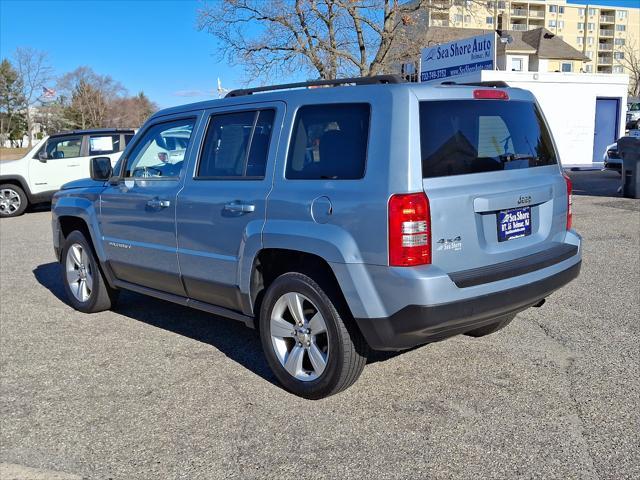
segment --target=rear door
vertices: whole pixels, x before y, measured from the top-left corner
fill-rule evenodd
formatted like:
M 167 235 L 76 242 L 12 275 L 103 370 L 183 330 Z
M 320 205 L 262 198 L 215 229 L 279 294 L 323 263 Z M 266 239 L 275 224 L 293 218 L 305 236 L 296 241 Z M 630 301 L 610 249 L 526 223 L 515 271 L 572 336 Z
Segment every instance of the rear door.
M 232 309 L 241 309 L 238 286 L 239 282 L 238 266 L 244 251 L 258 249 L 261 243 L 261 234 L 265 219 L 265 205 L 267 196 L 271 188 L 277 141 L 284 113 L 284 103 L 274 102 L 251 106 L 207 110 L 207 124 L 197 163 L 186 179 L 184 188 L 178 196 L 177 218 L 178 256 L 184 284 L 190 298 Z
M 468 97 L 451 100 L 426 100 L 419 103 L 420 132 L 423 184 L 431 205 L 433 263 L 447 272 L 454 272 L 508 261 L 559 245 L 565 238 L 567 201 L 565 181 L 558 164 L 557 154 L 543 118 L 534 102 L 526 99 L 473 99 L 471 88 L 466 90 Z

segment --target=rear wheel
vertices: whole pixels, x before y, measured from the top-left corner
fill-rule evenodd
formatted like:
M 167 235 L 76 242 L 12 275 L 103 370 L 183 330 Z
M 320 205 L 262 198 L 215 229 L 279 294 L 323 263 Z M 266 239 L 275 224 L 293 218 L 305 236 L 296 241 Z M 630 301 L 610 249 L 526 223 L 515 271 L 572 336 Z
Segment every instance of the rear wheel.
M 90 244 L 83 234 L 79 231 L 72 231 L 65 240 L 62 253 L 62 272 L 64 288 L 70 303 L 77 310 L 87 313 L 94 313 L 110 309 L 116 302 L 118 292 L 109 287 L 100 269 Z
M 511 323 L 511 321 L 515 318 L 516 314 L 509 314 L 499 318 L 496 322 L 490 324 L 464 333 L 466 335 L 476 337 L 480 337 L 488 335 L 493 333 L 504 328 Z
M 23 214 L 28 205 L 28 200 L 24 191 L 21 187 L 11 184 L 0 185 L 0 217 L 15 217 Z
M 287 273 L 277 278 L 268 289 L 263 300 L 260 316 L 260 337 L 267 361 L 277 378 L 286 389 L 295 394 L 310 399 L 318 399 L 335 394 L 347 388 L 357 380 L 366 363 L 368 347 L 361 334 L 353 324 L 339 312 L 339 301 L 331 298 L 311 277 L 298 273 Z

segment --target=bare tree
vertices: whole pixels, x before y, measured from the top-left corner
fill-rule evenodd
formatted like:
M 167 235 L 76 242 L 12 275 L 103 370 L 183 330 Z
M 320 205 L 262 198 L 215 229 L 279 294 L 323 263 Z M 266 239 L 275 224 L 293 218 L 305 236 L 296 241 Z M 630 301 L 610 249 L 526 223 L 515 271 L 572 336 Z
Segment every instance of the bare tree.
M 354 75 L 367 76 L 388 72 L 392 65 L 417 56 L 420 46 L 407 27 L 423 21 L 421 31 L 427 30 L 428 12 L 448 10 L 453 2 L 449 0 L 416 0 L 410 1 L 384 0 L 223 0 L 204 6 L 199 12 L 199 28 L 210 33 L 223 43 L 223 56 L 232 64 L 244 65 L 248 78 L 280 76 L 302 69 L 323 79 Z
M 58 88 L 69 100 L 66 116 L 74 126 L 84 129 L 89 128 L 103 127 L 107 126 L 107 113 L 109 104 L 127 92 L 121 84 L 108 75 L 100 75 L 94 72 L 91 68 L 84 66 L 62 76 L 58 81 Z
M 33 145 L 33 114 L 32 109 L 38 102 L 42 96 L 44 87 L 52 78 L 52 69 L 48 61 L 48 57 L 47 53 L 36 49 L 19 47 L 14 54 L 15 66 L 17 72 L 22 86 L 22 91 L 23 109 L 27 124 L 29 147 Z
M 631 41 L 626 43 L 622 49 L 623 58 L 619 60 L 622 66 L 624 66 L 629 76 L 629 83 L 628 92 L 631 97 L 640 97 L 640 47 L 635 42 Z
M 3 146 L 6 141 L 16 129 L 17 125 L 21 123 L 18 119 L 20 117 L 23 103 L 22 96 L 22 86 L 17 72 L 9 60 L 3 59 L 0 63 L 0 146 Z
M 141 91 L 138 95 L 134 96 L 115 99 L 109 104 L 107 114 L 107 122 L 110 127 L 129 127 L 138 128 L 145 122 L 148 117 L 158 110 L 158 106 L 153 102 Z

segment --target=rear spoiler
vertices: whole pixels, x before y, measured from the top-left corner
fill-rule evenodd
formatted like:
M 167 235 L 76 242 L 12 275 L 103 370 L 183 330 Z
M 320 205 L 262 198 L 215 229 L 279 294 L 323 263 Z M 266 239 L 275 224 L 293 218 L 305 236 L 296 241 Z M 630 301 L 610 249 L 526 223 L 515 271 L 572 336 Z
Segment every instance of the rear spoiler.
M 439 85 L 448 86 L 456 85 L 459 86 L 476 86 L 487 87 L 502 88 L 506 88 L 510 86 L 504 81 L 484 81 L 464 83 L 458 83 L 454 81 L 445 81 Z

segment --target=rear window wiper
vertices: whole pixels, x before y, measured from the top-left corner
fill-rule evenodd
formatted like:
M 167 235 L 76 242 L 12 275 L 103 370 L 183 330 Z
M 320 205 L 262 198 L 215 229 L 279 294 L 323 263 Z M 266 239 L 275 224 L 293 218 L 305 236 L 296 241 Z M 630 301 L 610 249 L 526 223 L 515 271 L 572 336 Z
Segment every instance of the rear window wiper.
M 498 156 L 499 160 L 503 163 L 507 163 L 512 161 L 523 160 L 532 160 L 536 162 L 536 163 L 540 161 L 540 157 L 526 154 L 504 154 Z

